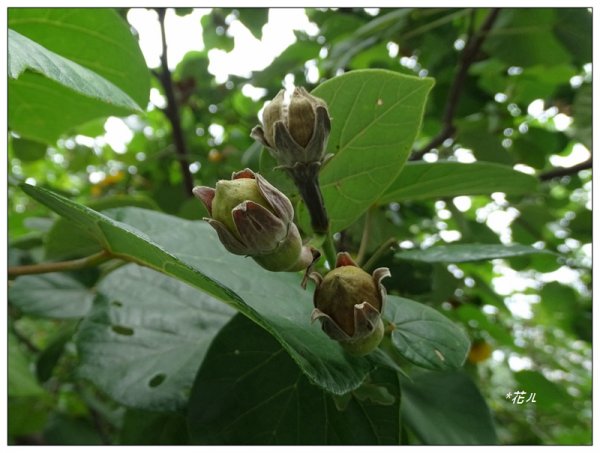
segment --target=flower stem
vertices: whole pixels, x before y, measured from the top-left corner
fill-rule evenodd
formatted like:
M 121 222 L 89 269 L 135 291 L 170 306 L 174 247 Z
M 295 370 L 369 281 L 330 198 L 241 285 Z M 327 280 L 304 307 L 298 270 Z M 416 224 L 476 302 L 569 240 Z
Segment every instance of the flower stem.
M 365 217 L 365 221 L 359 249 L 356 260 L 356 263 L 360 266 L 364 259 L 367 252 L 367 248 L 370 237 L 372 215 L 373 207 L 372 207 L 367 210 Z
M 69 271 L 82 269 L 95 266 L 113 257 L 109 252 L 104 250 L 95 254 L 82 258 L 68 261 L 47 263 L 43 263 L 28 265 L 8 267 L 8 278 L 24 275 L 39 274 L 45 273 Z
M 391 246 L 397 246 L 397 240 L 395 237 L 391 237 L 376 250 L 363 267 L 364 271 L 369 271 L 374 265 L 381 256 L 388 251 Z
M 336 261 L 336 257 L 337 255 L 335 247 L 332 236 L 329 232 L 325 235 L 325 240 L 323 244 L 324 253 L 330 269 L 334 269 Z

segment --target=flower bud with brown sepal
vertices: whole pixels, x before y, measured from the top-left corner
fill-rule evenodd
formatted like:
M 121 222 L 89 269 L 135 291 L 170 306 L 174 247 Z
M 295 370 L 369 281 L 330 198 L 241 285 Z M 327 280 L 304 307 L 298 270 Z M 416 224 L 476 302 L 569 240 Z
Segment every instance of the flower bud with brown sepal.
M 218 181 L 215 188 L 200 186 L 194 188 L 193 193 L 205 206 L 211 217 L 205 218 L 216 231 L 225 248 L 233 254 L 250 256 L 265 269 L 272 271 L 296 271 L 306 269 L 313 260 L 313 252 L 309 247 L 303 246 L 299 232 L 293 221 L 294 210 L 291 203 L 287 197 L 260 175 L 248 169 L 233 173 L 231 180 Z
M 310 276 L 317 284 L 313 299 L 315 308 L 312 314 L 312 321 L 320 319 L 323 331 L 331 338 L 338 341 L 347 352 L 356 355 L 366 355 L 379 345 L 384 333 L 384 327 L 381 315 L 385 300 L 386 292 L 380 280 L 391 275 L 388 268 L 378 268 L 370 275 L 359 267 L 352 259 L 348 253 L 343 252 L 338 254 L 335 268 L 323 277 L 319 274 L 313 272 Z

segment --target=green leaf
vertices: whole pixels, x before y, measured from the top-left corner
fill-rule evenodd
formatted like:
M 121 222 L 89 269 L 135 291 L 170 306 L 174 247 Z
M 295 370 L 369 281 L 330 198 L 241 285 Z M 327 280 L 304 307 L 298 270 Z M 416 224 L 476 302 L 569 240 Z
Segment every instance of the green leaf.
M 129 264 L 109 274 L 98 286 L 99 296 L 90 315 L 84 320 L 76 336 L 76 342 L 80 358 L 79 375 L 90 380 L 115 400 L 127 406 L 150 410 L 177 410 L 186 403 L 194 376 L 214 336 L 231 317 L 234 311 L 210 297 L 182 283 L 149 269 Z
M 426 98 L 434 83 L 432 79 L 411 77 L 384 70 L 361 70 L 350 72 L 329 80 L 318 86 L 312 93 L 327 101 L 332 123 L 327 152 L 334 153 L 334 157 L 323 169 L 320 174 L 321 187 L 333 231 L 339 231 L 349 226 L 368 209 L 397 177 L 408 156 L 421 123 Z
M 11 49 L 10 67 L 15 64 L 15 70 L 22 69 L 24 64 L 37 66 L 37 70 L 44 69 L 66 83 L 71 83 L 69 87 L 36 72 L 24 71 L 18 79 L 9 79 L 9 127 L 24 137 L 52 144 L 58 137 L 91 120 L 112 115 L 122 116 L 137 112 L 147 104 L 150 84 L 149 73 L 136 39 L 132 36 L 129 26 L 114 10 L 91 8 L 12 8 L 8 20 L 12 35 L 17 33 L 32 46 L 38 58 L 33 61 L 28 54 L 14 62 L 15 55 Z
M 388 296 L 388 302 L 385 309 L 385 316 L 394 326 L 391 337 L 393 344 L 405 359 L 419 366 L 429 369 L 452 369 L 461 367 L 465 360 L 470 347 L 470 341 L 463 331 L 455 324 L 436 310 L 420 303 L 395 296 Z
M 476 114 L 475 116 L 457 121 L 457 140 L 463 147 L 471 149 L 477 160 L 493 162 L 505 165 L 513 165 L 513 158 L 501 144 L 501 136 L 488 123 L 489 119 L 483 118 Z
M 456 263 L 515 257 L 532 254 L 547 253 L 551 252 L 520 244 L 505 245 L 497 244 L 451 244 L 449 245 L 436 246 L 421 250 L 407 250 L 396 253 L 395 257 L 399 259 L 435 263 L 439 262 Z
M 44 250 L 46 259 L 55 260 L 60 260 L 86 256 L 99 252 L 102 248 L 94 238 L 90 236 L 83 230 L 76 225 L 64 218 L 59 218 L 52 225 L 45 239 Z M 101 211 L 113 208 L 127 206 L 134 206 L 149 209 L 158 209 L 158 207 L 152 199 L 144 196 L 134 195 L 115 195 L 89 201 L 86 205 L 95 210 Z
M 238 18 L 258 40 L 262 40 L 262 27 L 268 22 L 269 8 L 238 8 Z
M 571 61 L 571 56 L 557 38 L 553 32 L 554 25 L 563 19 L 555 17 L 559 10 L 548 8 L 508 8 L 502 10 L 494 27 L 484 42 L 483 47 L 486 52 L 502 60 L 511 65 L 525 67 L 540 64 L 549 66 Z
M 497 164 L 481 162 L 466 164 L 451 162 L 428 163 L 422 162 L 412 162 L 406 164 L 396 179 L 378 201 L 382 204 L 410 200 L 420 200 L 434 198 L 441 198 L 465 195 L 490 194 L 496 192 L 503 192 L 509 194 L 530 193 L 536 190 L 538 182 L 535 177 L 516 171 L 509 167 Z
M 112 211 L 110 218 L 40 187 L 23 185 L 22 189 L 29 195 L 82 228 L 104 248 L 119 257 L 140 263 L 186 282 L 229 304 L 264 328 L 275 337 L 313 382 L 336 394 L 343 394 L 359 386 L 372 367 L 366 358 L 347 356 L 338 344 L 327 337 L 317 324 L 309 323 L 313 305 L 311 293 L 300 288 L 301 275 L 286 273 L 274 274 L 261 268 L 250 259 L 226 253 L 214 230 L 204 222 L 194 222 L 138 208 L 123 208 Z
M 196 378 L 190 401 L 188 415 L 188 428 L 193 442 L 203 444 L 258 445 L 398 444 L 400 431 L 399 406 L 400 401 L 398 377 L 387 369 L 371 374 L 370 392 L 362 392 L 360 396 L 350 395 L 344 410 L 338 410 L 332 396 L 311 384 L 294 362 L 272 337 L 242 316 L 236 316 L 216 337 Z M 383 390 L 384 404 L 380 404 L 382 391 L 373 398 L 373 386 Z
M 126 94 L 115 85 L 93 72 L 57 54 L 46 49 L 37 43 L 9 28 L 9 51 L 9 61 L 8 68 L 10 78 L 18 79 L 25 70 L 35 71 L 75 91 L 85 95 L 129 110 L 141 112 L 140 107 Z
M 123 426 L 120 433 L 119 445 L 186 445 L 189 441 L 186 426 L 186 419 L 181 415 L 176 413 L 160 412 L 154 412 L 128 409 L 123 420 Z
M 401 379 L 402 395 L 402 416 L 406 424 L 411 427 L 417 436 L 424 444 L 433 445 L 490 445 L 498 442 L 491 414 L 481 394 L 470 378 L 462 372 L 427 372 L 411 375 L 412 381 Z
M 43 143 L 36 141 L 25 139 L 19 139 L 12 137 L 12 145 L 15 157 L 22 161 L 27 162 L 35 161 L 42 158 L 46 155 L 47 146 Z
M 137 37 L 132 34 L 130 25 L 112 8 L 13 8 L 8 13 L 8 27 L 34 41 L 45 48 L 92 71 L 112 83 L 129 96 L 138 106 L 145 108 L 148 102 L 150 87 L 150 74 L 139 46 Z
M 10 303 L 27 314 L 49 318 L 61 319 L 68 318 L 79 318 L 85 316 L 91 307 L 93 298 L 91 290 L 73 278 L 63 273 L 50 273 L 38 275 L 27 275 L 18 277 L 8 291 Z
M 534 404 L 541 410 L 547 411 L 556 410 L 560 410 L 560 405 L 569 404 L 573 397 L 568 394 L 564 387 L 547 379 L 543 374 L 537 371 L 529 370 L 524 370 L 514 373 L 514 377 L 519 391 L 525 391 L 527 394 L 536 393 L 535 403 L 531 402 L 530 404 Z
M 38 383 L 30 367 L 29 360 L 20 348 L 17 338 L 12 334 L 8 334 L 8 361 L 10 365 L 8 368 L 8 397 L 30 397 L 34 396 L 38 398 L 45 395 L 45 391 Z

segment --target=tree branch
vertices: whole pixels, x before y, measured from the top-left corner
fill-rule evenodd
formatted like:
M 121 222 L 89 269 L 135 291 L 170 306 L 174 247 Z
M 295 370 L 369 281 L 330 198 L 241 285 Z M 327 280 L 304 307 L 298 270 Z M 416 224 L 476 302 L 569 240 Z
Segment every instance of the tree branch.
M 550 180 L 554 178 L 566 176 L 575 174 L 582 170 L 588 169 L 592 168 L 592 158 L 590 157 L 589 159 L 583 162 L 573 166 L 564 168 L 557 168 L 538 175 L 539 181 L 546 181 Z
M 8 277 L 12 278 L 23 275 L 27 275 L 77 270 L 95 266 L 113 257 L 108 251 L 102 251 L 90 256 L 74 260 L 59 262 L 43 263 L 8 267 Z
M 411 161 L 420 160 L 425 154 L 441 144 L 446 140 L 454 135 L 456 129 L 453 123 L 458 104 L 467 75 L 469 69 L 476 57 L 484 41 L 498 16 L 500 8 L 493 8 L 486 19 L 478 32 L 470 36 L 461 55 L 458 68 L 449 92 L 445 108 L 442 119 L 443 128 L 423 149 L 414 152 L 410 158 Z
M 157 8 L 161 32 L 162 45 L 161 64 L 161 71 L 157 76 L 164 89 L 167 100 L 167 106 L 164 112 L 167 118 L 171 124 L 173 139 L 182 174 L 185 193 L 188 197 L 193 197 L 192 190 L 194 186 L 192 175 L 189 168 L 189 163 L 187 149 L 181 125 L 178 103 L 175 96 L 171 74 L 168 64 L 166 36 L 164 23 L 166 8 Z

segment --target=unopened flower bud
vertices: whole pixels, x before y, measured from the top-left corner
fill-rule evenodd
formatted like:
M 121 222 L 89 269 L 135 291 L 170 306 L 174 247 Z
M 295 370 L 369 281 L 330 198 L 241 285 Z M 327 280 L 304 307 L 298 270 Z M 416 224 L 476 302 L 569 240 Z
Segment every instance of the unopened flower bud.
M 316 273 L 310 274 L 317 284 L 314 295 L 314 302 L 315 308 L 312 314 L 313 321 L 317 319 L 321 321 L 324 332 L 333 339 L 339 341 L 346 351 L 356 355 L 363 355 L 369 353 L 378 346 L 383 336 L 384 328 L 381 316 L 386 293 L 381 280 L 390 275 L 388 268 L 378 268 L 370 275 L 360 268 L 356 264 L 347 253 L 339 253 L 335 268 L 323 277 Z
M 331 126 L 326 103 L 321 99 L 311 95 L 303 87 L 297 87 L 291 96 L 289 104 L 286 104 L 283 89 L 263 111 L 263 127 L 258 126 L 253 129 L 251 136 L 268 148 L 281 167 L 290 168 L 298 163 L 307 164 L 312 163 L 321 165 L 327 157 L 324 153 Z
M 311 224 L 315 232 L 320 234 L 328 232 L 329 222 L 318 183 L 318 174 L 321 168 L 333 154 L 324 154 L 331 127 L 327 105 L 323 100 L 311 95 L 303 87 L 297 87 L 291 96 L 289 103 L 285 103 L 285 97 L 283 89 L 265 108 L 263 114 L 263 126 L 255 126 L 250 135 L 263 144 L 277 161 L 279 168 L 287 172 L 297 186 L 311 216 Z
M 295 271 L 304 269 L 314 260 L 311 249 L 303 245 L 299 232 L 293 221 L 293 208 L 288 198 L 263 178 L 248 169 L 233 174 L 232 179 L 218 181 L 215 189 L 203 186 L 194 187 L 193 194 L 202 201 L 212 218 L 205 219 L 217 232 L 219 238 L 227 250 L 234 254 L 250 256 L 264 268 L 273 271 Z

